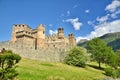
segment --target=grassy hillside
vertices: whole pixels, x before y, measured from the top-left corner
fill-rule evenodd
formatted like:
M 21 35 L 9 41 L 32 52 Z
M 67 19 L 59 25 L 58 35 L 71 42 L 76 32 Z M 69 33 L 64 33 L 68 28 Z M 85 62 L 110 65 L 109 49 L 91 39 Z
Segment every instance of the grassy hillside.
M 100 80 L 101 78 L 105 78 L 106 76 L 104 75 L 104 71 L 93 68 L 88 66 L 85 68 L 76 67 L 65 65 L 67 64 L 59 63 L 54 63 L 42 62 L 35 60 L 26 59 L 22 59 L 18 65 L 19 67 L 17 69 L 20 74 L 17 78 L 20 80 Z M 96 63 L 90 63 L 94 66 L 96 66 Z
M 104 35 L 100 37 L 99 38 L 103 40 L 107 45 L 112 47 L 114 50 L 120 49 L 120 32 L 115 32 L 117 33 L 109 33 Z M 86 45 L 87 42 L 82 42 L 84 43 L 79 43 L 77 44 L 78 46 L 87 47 L 87 43 Z
M 111 33 L 104 35 L 101 37 L 100 37 L 103 41 L 107 43 L 107 45 L 112 47 L 114 51 L 115 50 L 120 49 L 120 32 L 115 32 L 117 33 Z
M 115 41 L 116 39 L 120 39 L 120 32 L 115 32 L 117 33 L 109 33 L 102 36 L 100 38 L 107 43 L 109 43 Z

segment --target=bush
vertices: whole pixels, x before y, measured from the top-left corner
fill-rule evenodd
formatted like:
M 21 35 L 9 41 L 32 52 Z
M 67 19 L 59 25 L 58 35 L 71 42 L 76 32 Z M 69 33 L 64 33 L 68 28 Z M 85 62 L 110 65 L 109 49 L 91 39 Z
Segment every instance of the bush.
M 117 69 L 116 75 L 117 73 L 117 78 L 120 78 L 120 69 Z
M 112 68 L 106 68 L 105 70 L 105 74 L 108 76 L 112 77 L 116 77 L 116 71 Z
M 67 56 L 65 58 L 64 62 L 69 65 L 72 65 L 81 67 L 85 67 L 86 66 L 87 58 L 88 60 L 87 53 L 86 49 L 79 47 L 75 47 L 69 51 L 68 52 Z
M 105 69 L 105 74 L 108 76 L 115 78 L 120 78 L 120 69 L 108 68 Z
M 5 51 L 1 53 L 0 56 L 0 80 L 11 80 L 15 78 L 18 74 L 18 72 L 14 69 L 16 69 L 16 65 L 21 59 L 21 57 L 19 55 L 15 54 L 11 51 Z

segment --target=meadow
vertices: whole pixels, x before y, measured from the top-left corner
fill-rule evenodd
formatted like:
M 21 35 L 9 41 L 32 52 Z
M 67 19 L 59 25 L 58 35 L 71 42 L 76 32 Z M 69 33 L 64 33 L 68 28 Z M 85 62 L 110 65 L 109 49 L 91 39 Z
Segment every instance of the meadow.
M 28 59 L 22 58 L 22 59 L 18 65 L 17 70 L 19 73 L 19 75 L 17 77 L 18 80 L 99 80 L 106 77 L 104 74 L 104 71 L 102 70 L 96 69 L 92 67 L 88 66 L 85 67 L 85 68 L 70 66 L 63 63 L 59 63 L 55 62 L 54 63 L 48 62 L 40 62 L 42 61 Z M 93 63 L 89 63 L 89 65 L 96 66 L 98 65 L 94 62 Z

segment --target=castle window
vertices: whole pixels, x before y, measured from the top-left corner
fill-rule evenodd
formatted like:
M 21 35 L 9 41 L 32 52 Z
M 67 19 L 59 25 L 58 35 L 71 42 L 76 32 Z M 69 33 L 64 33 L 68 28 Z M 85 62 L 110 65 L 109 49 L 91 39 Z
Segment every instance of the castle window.
M 45 33 L 43 30 L 43 35 Z

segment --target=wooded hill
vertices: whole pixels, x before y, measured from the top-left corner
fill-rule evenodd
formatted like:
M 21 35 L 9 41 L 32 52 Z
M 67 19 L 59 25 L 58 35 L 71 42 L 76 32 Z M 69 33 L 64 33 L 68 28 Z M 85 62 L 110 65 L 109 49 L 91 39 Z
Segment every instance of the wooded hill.
M 112 47 L 114 51 L 115 50 L 120 49 L 120 32 L 117 32 L 113 33 L 109 33 L 104 35 L 100 37 L 99 38 L 103 40 L 107 45 Z M 83 42 L 78 42 L 77 44 L 78 46 L 87 47 L 87 41 Z

